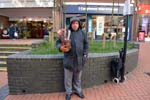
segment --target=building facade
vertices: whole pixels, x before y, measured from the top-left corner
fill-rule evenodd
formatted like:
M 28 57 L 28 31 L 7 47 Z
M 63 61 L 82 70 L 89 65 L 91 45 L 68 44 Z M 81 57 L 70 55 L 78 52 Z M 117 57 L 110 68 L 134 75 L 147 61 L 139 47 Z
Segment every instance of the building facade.
M 125 24 L 124 21 L 124 15 L 125 11 L 124 8 L 125 0 L 70 0 L 41 0 L 43 1 L 35 0 L 1 0 L 0 3 L 0 25 L 1 29 L 9 27 L 12 23 L 16 23 L 17 25 L 26 29 L 32 33 L 37 33 L 39 27 L 41 27 L 44 29 L 45 26 L 49 25 L 49 30 L 52 31 L 56 31 L 61 28 L 67 28 L 67 26 L 72 16 L 77 16 L 81 19 L 84 29 L 85 30 L 89 33 L 95 33 L 91 35 L 93 36 L 93 38 L 97 39 L 97 35 L 101 35 L 103 33 L 113 31 L 119 33 L 124 33 Z M 150 5 L 149 0 L 130 0 L 132 4 L 131 5 L 131 11 L 129 21 L 129 29 L 130 29 L 128 37 L 129 40 L 136 40 L 139 29 L 140 30 L 146 29 L 145 30 L 148 35 L 149 31 L 149 20 L 150 22 L 149 15 L 149 8 L 144 8 Z M 3 18 L 8 20 L 7 21 L 3 21 L 2 22 Z M 142 24 L 143 22 L 141 21 L 145 21 L 146 24 Z M 38 34 L 37 36 L 33 36 L 38 39 Z M 142 27 L 142 25 L 146 25 Z
M 70 20 L 71 17 L 74 16 L 78 16 L 82 22 L 83 26 L 83 28 L 87 33 L 88 35 L 94 39 L 100 39 L 100 38 L 103 34 L 104 33 L 111 34 L 109 33 L 113 32 L 117 33 L 120 39 L 124 39 L 122 37 L 125 31 L 124 12 L 125 14 L 124 5 L 123 1 L 116 2 L 116 0 L 113 4 L 112 1 L 108 0 L 104 1 L 100 1 L 78 2 L 64 2 L 64 10 L 65 18 L 67 19 L 64 19 L 67 26 L 65 27 L 68 27 Z M 131 38 L 132 22 L 133 5 L 131 3 L 130 7 L 131 9 L 129 19 L 129 31 L 128 40 L 132 39 Z

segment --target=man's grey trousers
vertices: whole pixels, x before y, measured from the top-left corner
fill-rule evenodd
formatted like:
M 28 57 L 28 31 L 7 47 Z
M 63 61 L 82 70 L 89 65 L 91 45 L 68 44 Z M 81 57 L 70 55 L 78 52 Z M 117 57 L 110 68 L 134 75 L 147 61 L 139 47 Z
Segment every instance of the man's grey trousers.
M 64 68 L 64 82 L 66 93 L 67 94 L 71 94 L 72 92 L 72 85 L 73 87 L 77 93 L 81 93 L 82 92 L 81 83 L 82 70 L 77 72 L 71 71 L 67 69 Z

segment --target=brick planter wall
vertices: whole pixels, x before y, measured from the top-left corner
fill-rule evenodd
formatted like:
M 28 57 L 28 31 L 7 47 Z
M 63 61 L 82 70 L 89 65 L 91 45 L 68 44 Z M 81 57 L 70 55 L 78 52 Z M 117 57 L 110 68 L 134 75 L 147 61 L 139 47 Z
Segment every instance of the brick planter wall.
M 16 94 L 35 93 L 42 93 L 55 92 L 64 91 L 63 79 L 64 77 L 63 72 L 63 68 L 62 63 L 63 55 L 31 55 L 27 53 L 31 51 L 27 51 L 25 52 L 9 56 L 7 60 L 8 66 L 8 81 L 10 94 Z M 85 88 L 92 87 L 96 85 L 99 85 L 111 80 L 110 73 L 110 63 L 111 59 L 115 56 L 119 56 L 118 55 L 117 51 L 116 53 L 94 53 L 90 54 L 85 66 L 82 79 L 82 87 Z M 130 72 L 135 68 L 137 67 L 138 61 L 138 49 L 134 49 L 127 52 L 126 71 L 126 73 Z

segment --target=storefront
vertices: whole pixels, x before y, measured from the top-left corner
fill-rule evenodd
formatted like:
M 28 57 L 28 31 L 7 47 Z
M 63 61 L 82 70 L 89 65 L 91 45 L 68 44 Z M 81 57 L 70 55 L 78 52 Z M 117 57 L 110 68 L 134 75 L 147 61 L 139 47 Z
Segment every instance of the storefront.
M 146 37 L 150 38 L 150 5 L 145 4 L 141 4 L 139 7 L 138 11 L 139 17 L 139 22 L 138 26 L 139 24 L 138 31 L 144 31 L 145 33 L 145 37 Z
M 73 16 L 77 16 L 81 19 L 83 27 L 86 26 L 87 26 L 86 29 L 84 27 L 83 29 L 87 31 L 88 35 L 92 35 L 90 36 L 94 39 L 99 39 L 100 35 L 101 37 L 103 33 L 111 34 L 110 33 L 110 32 L 114 32 L 120 35 L 123 35 L 125 31 L 124 17 L 123 15 L 124 9 L 123 11 L 124 5 L 122 4 L 116 4 L 114 5 L 113 16 L 112 13 L 112 7 L 113 9 L 112 3 L 108 3 L 102 4 L 104 3 L 98 3 L 94 5 L 92 4 L 86 4 L 88 5 L 83 4 L 79 5 L 71 4 L 71 5 L 66 3 L 64 6 L 64 11 L 66 19 L 66 24 L 69 25 L 70 19 Z M 130 15 L 129 22 L 129 29 L 131 32 L 132 27 L 131 26 L 132 19 L 132 15 Z M 130 31 L 128 37 L 131 38 L 131 33 Z
M 14 24 L 12 25 L 15 25 L 16 24 L 18 28 L 18 32 L 19 38 L 34 38 L 38 39 L 39 38 L 43 38 L 45 33 L 44 32 L 47 26 L 48 28 L 49 26 L 49 32 L 52 28 L 52 23 L 50 23 L 49 19 L 43 18 L 38 18 L 24 17 L 23 19 L 17 20 L 12 20 L 10 21 L 10 25 Z
M 9 34 L 10 36 L 9 38 L 13 38 L 11 36 L 11 29 L 13 30 L 12 26 L 15 26 L 17 30 L 18 36 L 18 38 L 43 38 L 44 34 L 45 34 L 44 31 L 48 26 L 48 30 L 51 31 L 53 26 L 52 25 L 52 8 L 42 8 L 38 7 L 40 8 L 6 8 L 0 9 L 0 15 L 4 15 L 7 16 L 5 19 L 7 18 L 7 21 L 5 21 L 4 22 L 4 17 L 0 17 L 0 26 L 2 31 L 1 30 L 1 38 L 6 38 L 2 36 L 5 33 L 6 35 Z M 6 34 L 6 30 L 7 32 Z

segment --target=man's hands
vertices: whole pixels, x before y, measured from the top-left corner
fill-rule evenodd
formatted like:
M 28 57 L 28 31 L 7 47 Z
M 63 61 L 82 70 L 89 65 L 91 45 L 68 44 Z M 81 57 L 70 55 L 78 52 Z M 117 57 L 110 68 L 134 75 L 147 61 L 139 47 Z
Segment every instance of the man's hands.
M 57 34 L 60 36 L 62 36 L 64 31 L 65 32 L 67 31 L 65 29 L 61 29 L 57 31 Z
M 62 41 L 62 43 L 60 49 L 62 52 L 68 52 L 71 48 L 71 41 Z
M 69 47 L 65 45 L 61 45 L 60 50 L 63 52 L 67 52 L 71 49 L 69 48 L 67 48 Z
M 57 33 L 60 37 L 61 41 L 61 45 L 59 49 L 61 50 L 59 51 L 65 52 L 69 52 L 71 48 L 71 42 L 69 38 L 67 36 L 68 34 L 65 32 L 68 30 L 62 29 L 61 29 L 57 31 Z M 69 36 L 70 36 L 71 35 L 69 35 Z

